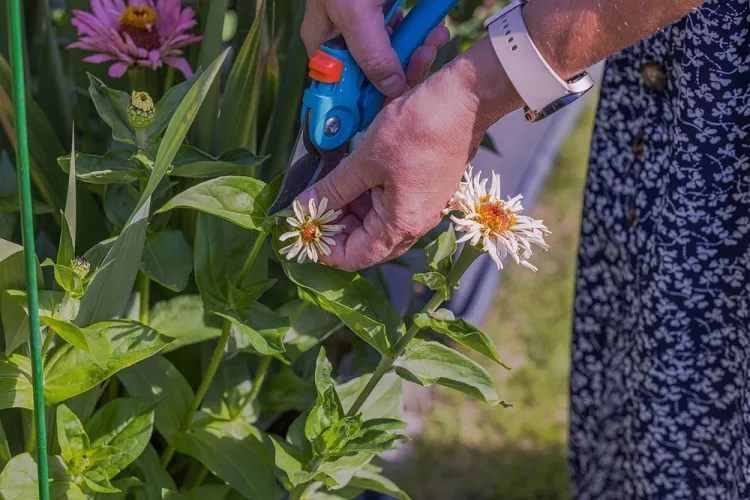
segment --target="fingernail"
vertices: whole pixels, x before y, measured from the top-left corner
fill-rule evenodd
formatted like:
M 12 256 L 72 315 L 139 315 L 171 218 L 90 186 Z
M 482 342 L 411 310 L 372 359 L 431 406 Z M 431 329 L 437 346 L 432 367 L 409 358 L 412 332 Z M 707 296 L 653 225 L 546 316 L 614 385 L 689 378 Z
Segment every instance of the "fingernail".
M 398 75 L 394 74 L 382 81 L 378 87 L 381 92 L 387 96 L 392 97 L 400 96 L 399 95 L 404 92 L 406 86 L 406 82 Z

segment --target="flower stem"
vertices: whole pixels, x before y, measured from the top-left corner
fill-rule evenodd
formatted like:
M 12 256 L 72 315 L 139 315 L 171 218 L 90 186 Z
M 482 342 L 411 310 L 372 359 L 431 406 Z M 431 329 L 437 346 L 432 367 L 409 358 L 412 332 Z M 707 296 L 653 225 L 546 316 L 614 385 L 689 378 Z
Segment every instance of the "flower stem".
M 173 87 L 175 79 L 175 71 L 173 67 L 169 66 L 168 65 L 167 69 L 164 86 L 164 94 L 168 91 Z
M 226 346 L 228 342 L 232 324 L 229 320 L 224 320 L 221 335 L 215 348 L 207 370 L 201 383 L 196 393 L 190 408 L 186 414 L 180 426 L 179 432 L 184 432 L 189 428 L 194 414 L 199 408 L 210 386 L 222 360 Z M 264 243 L 266 238 L 266 232 L 261 231 L 251 251 L 246 260 L 242 270 L 239 276 L 239 283 L 241 284 L 247 274 Z M 162 457 L 162 462 L 165 468 L 169 463 L 173 457 L 176 450 L 174 446 L 170 444 L 165 451 Z
M 147 325 L 149 321 L 150 303 L 150 278 L 140 271 L 139 276 L 139 294 L 140 298 L 139 319 L 140 323 Z
M 404 336 L 398 341 L 393 350 L 394 355 L 382 358 L 375 371 L 353 405 L 348 412 L 346 416 L 353 416 L 357 414 L 382 378 L 392 367 L 395 362 L 403 353 L 420 330 L 420 328 L 413 322 Z M 459 257 L 449 273 L 447 280 L 450 286 L 457 285 L 460 278 L 474 261 L 480 256 L 481 252 L 470 245 L 465 245 Z M 420 312 L 425 313 L 431 313 L 438 309 L 446 299 L 444 291 L 437 291 Z
M 247 398 L 240 406 L 237 415 L 241 414 L 247 406 L 252 404 L 257 398 L 266 376 L 268 369 L 273 358 L 270 356 L 264 356 L 261 361 L 256 372 L 251 391 Z
M 140 84 L 140 70 L 133 68 L 128 71 L 129 82 L 131 91 L 138 91 Z

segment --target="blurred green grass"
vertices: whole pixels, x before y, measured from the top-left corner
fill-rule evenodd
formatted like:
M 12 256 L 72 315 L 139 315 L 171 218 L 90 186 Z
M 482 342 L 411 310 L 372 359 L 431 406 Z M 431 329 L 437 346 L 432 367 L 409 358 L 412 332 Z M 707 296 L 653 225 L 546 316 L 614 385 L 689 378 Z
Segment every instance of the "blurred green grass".
M 569 352 L 576 259 L 584 186 L 594 113 L 593 104 L 583 113 L 559 155 L 531 216 L 544 220 L 553 233 L 548 240 L 552 249 L 547 253 L 536 253 L 532 261 L 540 270 L 535 274 L 509 262 L 503 275 L 501 291 L 482 326 L 495 343 L 502 358 L 513 370 L 507 371 L 474 357 L 488 369 L 496 382 L 501 398 L 513 404 L 513 409 L 490 408 L 459 393 L 439 389 L 432 408 L 424 416 L 424 433 L 414 441 L 415 454 L 412 462 L 394 473 L 397 480 L 417 500 L 564 500 L 570 498 L 566 456 L 566 444 L 568 409 Z

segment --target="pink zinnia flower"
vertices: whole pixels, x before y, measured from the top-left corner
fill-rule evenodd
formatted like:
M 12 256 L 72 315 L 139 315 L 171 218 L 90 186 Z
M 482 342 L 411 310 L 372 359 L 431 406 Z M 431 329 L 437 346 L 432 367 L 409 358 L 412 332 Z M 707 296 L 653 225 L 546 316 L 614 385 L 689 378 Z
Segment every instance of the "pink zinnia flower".
M 201 40 L 203 38 L 185 33 L 197 24 L 193 10 L 189 8 L 181 9 L 181 0 L 129 0 L 127 7 L 125 0 L 91 0 L 91 13 L 78 10 L 73 10 L 74 16 L 72 23 L 77 29 L 79 40 L 68 46 L 98 53 L 85 57 L 84 61 L 92 63 L 114 62 L 109 69 L 109 75 L 113 77 L 121 77 L 129 68 L 148 67 L 154 70 L 166 64 L 179 70 L 187 77 L 192 76 L 192 71 L 181 49 L 187 45 Z

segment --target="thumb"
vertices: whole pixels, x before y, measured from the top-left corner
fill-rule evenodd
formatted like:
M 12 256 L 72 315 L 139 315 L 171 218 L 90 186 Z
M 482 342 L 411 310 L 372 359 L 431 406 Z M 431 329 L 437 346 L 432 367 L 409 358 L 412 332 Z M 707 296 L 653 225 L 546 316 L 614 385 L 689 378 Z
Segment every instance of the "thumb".
M 347 44 L 348 49 L 369 80 L 387 97 L 397 97 L 407 90 L 406 78 L 397 55 L 392 47 L 386 27 L 382 10 L 375 2 L 369 2 L 367 8 L 363 7 L 360 2 L 342 2 L 342 8 L 330 13 L 332 20 L 341 31 Z
M 357 163 L 353 154 L 346 158 L 328 175 L 302 193 L 298 198 L 304 207 L 312 198 L 319 202 L 325 197 L 328 201 L 328 210 L 339 210 L 353 202 L 372 187 L 368 176 L 363 173 Z

